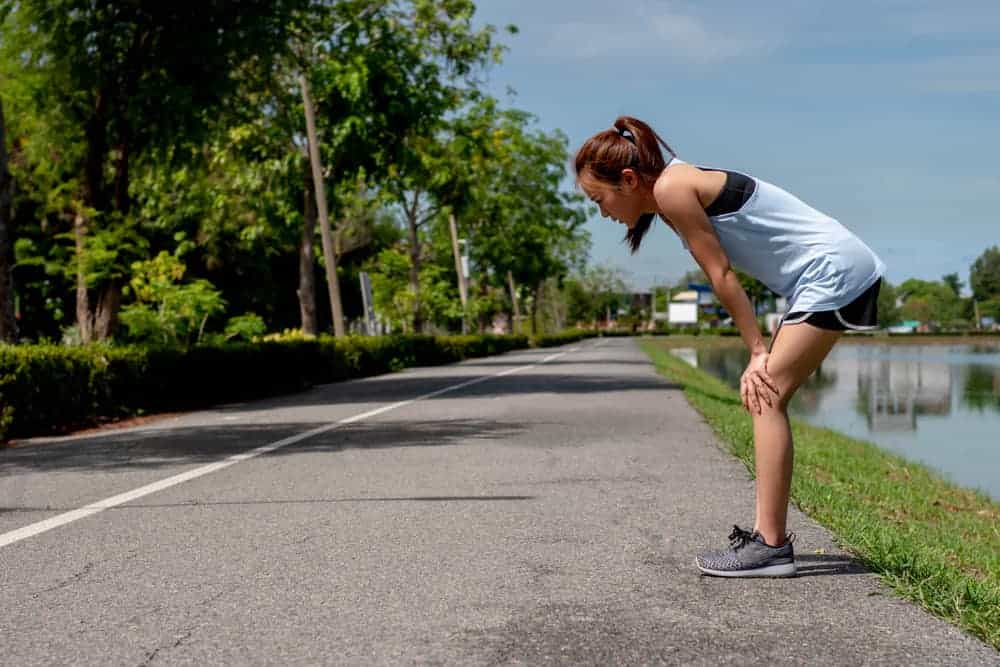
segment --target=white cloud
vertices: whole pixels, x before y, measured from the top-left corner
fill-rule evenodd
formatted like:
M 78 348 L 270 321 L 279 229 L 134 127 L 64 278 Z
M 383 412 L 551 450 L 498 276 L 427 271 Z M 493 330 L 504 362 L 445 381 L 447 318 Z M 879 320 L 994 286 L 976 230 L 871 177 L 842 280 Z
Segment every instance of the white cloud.
M 662 12 L 648 17 L 647 21 L 658 39 L 664 40 L 665 46 L 676 56 L 693 64 L 713 64 L 750 55 L 765 53 L 773 43 L 761 38 L 755 38 L 726 29 L 710 30 L 706 21 L 697 17 L 676 12 Z
M 554 24 L 543 51 L 548 56 L 562 60 L 576 60 L 620 56 L 641 56 L 645 58 L 658 58 L 691 65 L 712 65 L 743 57 L 761 54 L 773 49 L 775 38 L 767 39 L 744 23 L 727 26 L 725 21 L 709 20 L 677 2 L 661 3 L 643 2 L 633 11 L 608 13 L 605 9 L 600 15 Z

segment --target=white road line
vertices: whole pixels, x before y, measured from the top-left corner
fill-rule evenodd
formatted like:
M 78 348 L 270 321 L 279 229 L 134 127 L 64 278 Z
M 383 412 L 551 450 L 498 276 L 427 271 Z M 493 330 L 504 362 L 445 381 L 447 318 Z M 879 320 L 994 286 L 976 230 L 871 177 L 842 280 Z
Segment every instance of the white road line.
M 254 449 L 243 453 L 230 456 L 220 461 L 193 469 L 138 488 L 29 525 L 0 535 L 0 548 L 72 522 L 145 496 L 214 472 L 332 430 L 342 425 L 354 423 L 407 405 L 492 379 L 504 376 L 545 363 L 568 353 L 568 351 L 547 356 L 539 362 L 476 378 L 413 398 L 349 417 Z

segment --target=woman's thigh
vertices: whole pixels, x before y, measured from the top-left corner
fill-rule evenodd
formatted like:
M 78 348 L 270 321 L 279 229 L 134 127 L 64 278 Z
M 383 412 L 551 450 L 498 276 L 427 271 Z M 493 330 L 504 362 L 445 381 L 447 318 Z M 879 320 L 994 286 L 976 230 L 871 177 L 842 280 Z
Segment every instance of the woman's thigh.
M 785 405 L 795 391 L 818 367 L 828 354 L 843 332 L 823 329 L 804 322 L 795 324 L 786 324 L 781 326 L 771 347 L 767 363 L 767 371 L 779 388 L 783 405 Z

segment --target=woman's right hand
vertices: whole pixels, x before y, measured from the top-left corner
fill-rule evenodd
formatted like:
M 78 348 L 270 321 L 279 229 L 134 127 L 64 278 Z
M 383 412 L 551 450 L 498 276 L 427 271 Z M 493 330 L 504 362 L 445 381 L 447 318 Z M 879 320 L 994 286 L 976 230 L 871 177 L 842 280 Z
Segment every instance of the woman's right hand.
M 767 352 L 761 352 L 751 356 L 749 363 L 740 380 L 740 393 L 744 407 L 753 414 L 762 414 L 762 402 L 771 407 L 776 403 L 779 397 L 779 392 L 776 384 L 767 372 L 767 361 L 769 356 Z

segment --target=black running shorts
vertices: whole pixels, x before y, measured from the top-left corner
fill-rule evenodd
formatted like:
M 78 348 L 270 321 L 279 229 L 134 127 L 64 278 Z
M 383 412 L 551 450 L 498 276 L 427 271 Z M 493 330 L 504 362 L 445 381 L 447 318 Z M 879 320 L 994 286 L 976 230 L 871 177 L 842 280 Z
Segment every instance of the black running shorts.
M 882 280 L 880 277 L 876 282 L 856 299 L 847 305 L 835 310 L 812 312 L 798 312 L 788 313 L 782 320 L 781 325 L 805 322 L 817 327 L 835 331 L 858 330 L 869 330 L 877 328 L 878 322 L 877 303 Z

